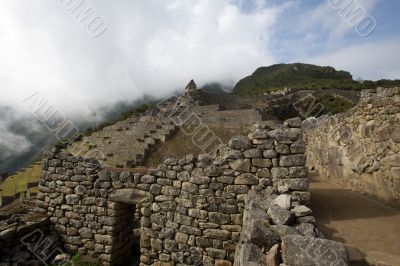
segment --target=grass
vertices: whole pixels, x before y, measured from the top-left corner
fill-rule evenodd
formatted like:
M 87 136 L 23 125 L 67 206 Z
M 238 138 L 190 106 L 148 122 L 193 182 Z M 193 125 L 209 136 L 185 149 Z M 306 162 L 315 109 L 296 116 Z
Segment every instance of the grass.
M 204 153 L 202 149 L 197 147 L 193 142 L 193 135 L 189 135 L 185 134 L 183 130 L 179 129 L 166 143 L 162 143 L 157 150 L 148 155 L 144 164 L 148 167 L 155 167 L 159 164 L 163 163 L 165 159 L 170 158 L 175 158 L 179 159 L 183 157 L 188 154 L 192 154 L 196 155 Z M 245 135 L 246 137 L 249 132 L 248 128 L 244 127 L 240 128 L 231 128 L 213 127 L 209 127 L 210 131 L 214 132 L 215 136 L 219 137 L 223 143 L 228 143 L 230 138 L 236 135 Z M 205 152 L 210 152 L 206 150 Z
M 73 263 L 69 263 L 76 266 L 96 266 L 101 265 L 99 261 L 95 259 L 89 258 L 79 253 L 78 253 L 71 257 L 73 258 L 69 261 Z
M 7 177 L 6 180 L 0 183 L 0 196 L 12 196 L 20 192 L 26 192 L 26 187 L 27 183 L 38 182 L 40 178 L 41 170 L 41 166 L 40 161 L 30 166 L 19 171 L 14 175 Z M 33 193 L 37 193 L 37 187 L 29 188 L 29 192 Z

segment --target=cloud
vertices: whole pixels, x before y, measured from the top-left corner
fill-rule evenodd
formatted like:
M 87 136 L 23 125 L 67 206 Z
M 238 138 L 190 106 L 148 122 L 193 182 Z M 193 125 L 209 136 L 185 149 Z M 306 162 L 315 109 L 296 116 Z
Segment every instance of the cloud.
M 25 136 L 14 132 L 10 128 L 12 125 L 12 121 L 15 121 L 17 119 L 16 114 L 11 108 L 0 108 L 0 151 L 0 160 L 3 160 L 11 156 L 16 156 L 28 151 L 31 148 L 32 144 L 27 140 Z M 34 124 L 32 130 L 37 129 Z
M 321 65 L 330 65 L 340 69 L 350 71 L 353 75 L 354 79 L 360 77 L 364 79 L 371 79 L 375 80 L 380 79 L 399 79 L 400 68 L 399 64 L 400 60 L 400 54 L 395 52 L 400 46 L 400 39 L 394 39 L 378 42 L 371 42 L 360 44 L 356 44 L 346 48 L 339 49 L 336 51 L 327 53 L 311 58 L 302 58 L 298 60 Z
M 104 0 L 89 2 L 108 22 L 107 30 L 98 38 L 92 38 L 58 1 L 41 1 L 37 3 L 15 0 L 0 3 L 0 57 L 3 61 L 0 65 L 0 105 L 12 105 L 17 109 L 24 110 L 21 101 L 37 91 L 67 115 L 85 116 L 100 106 L 110 105 L 121 100 L 132 100 L 146 94 L 157 96 L 163 96 L 176 89 L 181 89 L 192 77 L 201 84 L 210 81 L 235 82 L 261 65 L 269 65 L 276 61 L 266 44 L 271 38 L 277 15 L 283 10 L 278 6 L 268 7 L 260 1 L 255 1 L 258 8 L 245 12 L 240 8 L 240 1 L 218 0 L 174 0 L 158 1 L 154 0 L 138 1 L 121 0 L 116 3 Z

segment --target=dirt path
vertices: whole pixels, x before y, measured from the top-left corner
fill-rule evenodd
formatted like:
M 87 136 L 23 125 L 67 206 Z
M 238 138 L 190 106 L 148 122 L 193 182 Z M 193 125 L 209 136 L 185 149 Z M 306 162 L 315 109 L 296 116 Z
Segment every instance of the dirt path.
M 331 183 L 314 175 L 310 175 L 310 187 L 312 199 L 311 206 L 314 211 L 319 226 L 327 238 L 340 241 L 349 246 L 358 248 L 366 258 L 367 262 L 373 265 L 380 265 L 400 266 L 400 211 L 391 208 L 371 199 L 362 196 L 358 194 Z

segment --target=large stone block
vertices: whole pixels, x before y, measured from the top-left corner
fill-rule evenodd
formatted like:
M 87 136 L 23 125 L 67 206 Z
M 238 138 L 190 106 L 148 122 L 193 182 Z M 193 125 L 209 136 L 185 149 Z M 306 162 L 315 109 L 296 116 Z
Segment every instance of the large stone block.
M 303 266 L 307 265 L 314 266 L 327 265 L 348 266 L 348 256 L 346 248 L 342 243 L 329 240 L 310 237 L 290 235 L 292 236 L 287 236 L 282 239 L 282 257 L 283 261 L 286 265 L 297 266 Z
M 142 205 L 146 205 L 152 202 L 153 198 L 152 194 L 148 192 L 137 189 L 131 188 L 127 188 L 123 189 L 119 189 L 117 190 L 113 193 L 108 196 L 111 201 L 129 204 Z
M 255 175 L 248 173 L 244 174 L 243 174 L 236 177 L 234 183 L 237 185 L 257 185 L 258 183 L 258 179 Z
M 283 167 L 294 166 L 302 166 L 306 165 L 306 156 L 303 154 L 299 154 L 297 155 L 293 155 L 281 156 L 279 165 Z

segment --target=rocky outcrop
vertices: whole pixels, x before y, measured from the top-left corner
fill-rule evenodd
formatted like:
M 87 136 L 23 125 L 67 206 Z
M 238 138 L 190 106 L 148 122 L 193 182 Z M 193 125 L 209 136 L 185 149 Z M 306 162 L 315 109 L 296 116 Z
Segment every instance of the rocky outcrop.
M 307 164 L 310 169 L 316 169 L 322 177 L 328 178 L 353 190 L 367 194 L 393 206 L 400 207 L 400 96 L 400 88 L 385 89 L 379 88 L 375 91 L 362 91 L 360 104 L 346 113 L 321 118 L 317 120 L 309 119 L 304 123 L 306 132 L 305 137 L 307 144 Z

